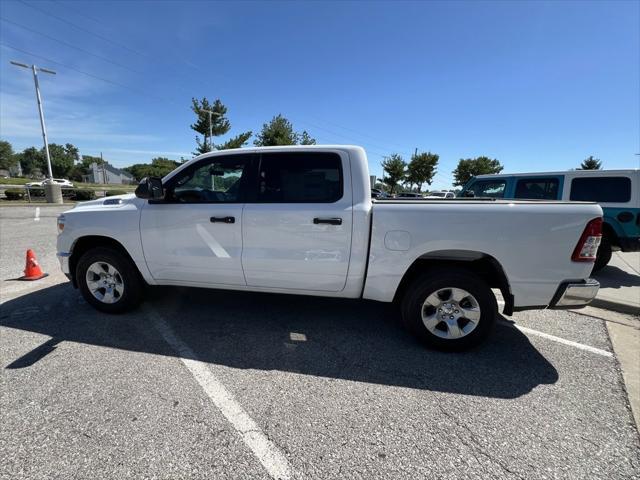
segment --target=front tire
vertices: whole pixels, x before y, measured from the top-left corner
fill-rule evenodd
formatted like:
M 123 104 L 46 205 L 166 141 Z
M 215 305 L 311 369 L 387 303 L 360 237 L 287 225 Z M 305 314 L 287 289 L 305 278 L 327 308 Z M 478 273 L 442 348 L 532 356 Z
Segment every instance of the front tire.
M 84 253 L 79 260 L 76 269 L 76 280 L 82 295 L 86 301 L 98 310 L 108 313 L 117 314 L 132 310 L 141 302 L 143 295 L 143 284 L 137 269 L 131 260 L 122 253 L 115 249 L 106 247 L 96 247 Z
M 431 270 L 416 279 L 407 290 L 402 301 L 402 318 L 404 326 L 428 347 L 448 351 L 459 351 L 471 348 L 481 343 L 489 334 L 494 326 L 497 313 L 497 303 L 492 291 L 483 279 L 471 271 L 461 268 L 439 269 Z

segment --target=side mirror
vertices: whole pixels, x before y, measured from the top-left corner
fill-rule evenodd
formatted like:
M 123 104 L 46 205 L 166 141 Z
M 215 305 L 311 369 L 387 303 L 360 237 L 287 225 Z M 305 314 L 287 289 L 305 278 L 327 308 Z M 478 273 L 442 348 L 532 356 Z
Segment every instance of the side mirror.
M 471 198 L 475 197 L 475 192 L 472 190 L 468 190 L 463 193 L 463 197 L 467 197 Z
M 135 195 L 139 198 L 155 200 L 159 200 L 164 198 L 164 192 L 162 184 L 162 180 L 158 177 L 144 177 L 140 182 L 138 186 L 135 191 Z

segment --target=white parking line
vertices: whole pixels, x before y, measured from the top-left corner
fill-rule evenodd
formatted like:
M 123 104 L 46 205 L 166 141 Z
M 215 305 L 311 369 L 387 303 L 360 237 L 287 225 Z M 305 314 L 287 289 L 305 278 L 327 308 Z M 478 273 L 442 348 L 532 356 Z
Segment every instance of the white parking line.
M 239 434 L 244 442 L 256 456 L 272 478 L 285 480 L 293 477 L 293 469 L 287 459 L 274 443 L 270 441 L 253 419 L 249 416 L 226 388 L 213 374 L 206 363 L 198 360 L 193 350 L 176 335 L 165 320 L 154 311 L 152 320 L 156 328 L 168 344 L 180 355 L 180 359 L 216 406 Z
M 35 221 L 40 221 L 40 207 L 36 207 L 35 212 L 34 222 Z
M 587 345 L 572 341 L 559 337 L 535 330 L 529 328 L 506 322 L 501 322 L 503 325 L 518 329 L 519 330 L 526 334 L 537 336 L 576 348 L 607 357 L 613 357 L 613 353 Z

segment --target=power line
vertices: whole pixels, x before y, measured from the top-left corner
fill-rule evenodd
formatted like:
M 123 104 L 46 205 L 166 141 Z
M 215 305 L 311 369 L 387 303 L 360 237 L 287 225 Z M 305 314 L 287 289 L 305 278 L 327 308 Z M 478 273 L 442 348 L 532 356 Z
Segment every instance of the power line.
M 136 54 L 140 56 L 147 57 L 147 55 L 109 38 L 96 33 L 90 30 L 76 24 L 61 17 L 22 0 L 16 0 L 19 2 L 35 10 L 45 14 L 62 22 L 74 27 L 78 29 L 112 44 Z
M 96 79 L 124 88 L 154 99 L 157 100 L 162 100 L 168 103 L 176 104 L 175 103 L 147 93 L 146 91 L 142 90 L 105 78 L 86 72 L 47 57 L 30 52 L 7 44 L 3 42 L 0 42 L 1 45 L 11 49 L 34 57 L 39 58 L 90 77 Z
M 319 129 L 336 136 L 350 139 L 351 137 L 330 130 L 307 121 L 303 119 L 299 120 L 305 124 L 309 125 L 315 128 Z M 442 179 L 446 179 L 447 183 L 452 180 L 452 176 L 442 172 L 437 172 L 434 176 L 434 178 L 440 177 Z M 369 152 L 378 154 L 385 157 L 394 152 L 390 150 L 386 153 L 378 152 L 372 149 L 368 149 Z M 379 144 L 375 144 L 368 142 L 364 142 L 370 145 L 387 151 L 387 148 Z M 397 152 L 411 158 L 412 154 L 402 151 Z
M 77 16 L 79 16 L 103 26 L 103 22 L 98 19 L 94 18 L 91 16 L 84 14 L 80 12 L 75 9 L 73 9 L 73 13 Z M 48 0 L 52 3 L 60 3 L 56 0 Z
M 109 58 L 96 54 L 59 39 L 55 38 L 44 33 L 30 28 L 26 26 L 0 16 L 0 20 L 18 27 L 28 31 L 45 37 L 51 40 L 55 41 L 68 47 L 75 49 L 84 53 L 102 60 L 137 74 L 142 74 L 142 72 L 130 68 L 122 64 L 109 59 Z

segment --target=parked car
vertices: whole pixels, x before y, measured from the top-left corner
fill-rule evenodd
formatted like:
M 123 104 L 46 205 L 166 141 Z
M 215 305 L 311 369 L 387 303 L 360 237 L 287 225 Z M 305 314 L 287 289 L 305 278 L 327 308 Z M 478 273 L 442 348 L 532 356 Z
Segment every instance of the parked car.
M 423 199 L 424 197 L 421 193 L 409 192 L 400 192 L 394 197 L 397 199 Z
M 497 303 L 491 288 L 501 289 L 506 314 L 529 309 L 583 307 L 595 297 L 599 284 L 589 278 L 601 234 L 602 210 L 596 203 L 459 200 L 444 202 L 408 202 L 404 200 L 371 200 L 367 158 L 363 148 L 352 146 L 291 146 L 254 148 L 212 152 L 186 162 L 163 178 L 144 178 L 134 193 L 79 203 L 58 218 L 57 254 L 63 271 L 89 304 L 103 312 L 118 313 L 132 309 L 143 299 L 144 285 L 169 285 L 363 299 L 399 303 L 403 324 L 428 346 L 456 351 L 478 344 L 489 334 L 496 319 Z
M 374 188 L 372 188 L 371 191 L 371 197 L 375 199 L 381 199 L 390 198 L 390 195 L 382 190 Z
M 455 198 L 455 193 L 450 191 L 433 191 L 435 192 L 431 192 L 424 198 L 433 199 L 446 199 Z
M 52 179 L 46 179 L 42 181 L 31 182 L 24 185 L 30 188 L 44 187 L 45 184 L 52 182 L 59 185 L 63 188 L 73 188 L 74 184 L 67 179 L 59 179 L 56 178 Z
M 576 170 L 561 172 L 546 172 L 494 175 L 480 175 L 471 179 L 462 190 L 461 196 L 485 197 L 511 199 L 591 201 L 599 203 L 604 212 L 603 235 L 594 268 L 595 272 L 609 263 L 613 249 L 628 252 L 640 251 L 640 169 L 630 169 L 628 170 Z

